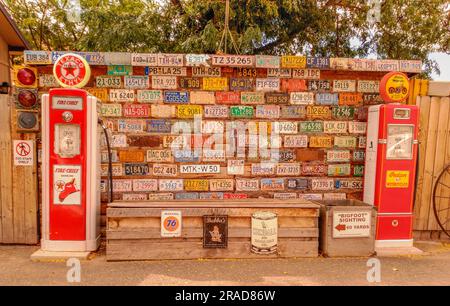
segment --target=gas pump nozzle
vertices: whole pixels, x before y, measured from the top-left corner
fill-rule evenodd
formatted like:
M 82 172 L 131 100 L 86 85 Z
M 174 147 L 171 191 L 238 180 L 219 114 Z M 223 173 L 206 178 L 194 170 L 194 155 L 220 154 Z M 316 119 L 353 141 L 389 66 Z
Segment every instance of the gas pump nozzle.
M 112 153 L 111 149 L 109 136 L 108 131 L 108 127 L 106 126 L 101 118 L 98 118 L 98 124 L 100 124 L 104 132 L 107 146 L 108 154 L 108 187 L 109 191 L 108 196 L 108 202 L 111 202 L 113 199 L 113 186 L 112 165 Z

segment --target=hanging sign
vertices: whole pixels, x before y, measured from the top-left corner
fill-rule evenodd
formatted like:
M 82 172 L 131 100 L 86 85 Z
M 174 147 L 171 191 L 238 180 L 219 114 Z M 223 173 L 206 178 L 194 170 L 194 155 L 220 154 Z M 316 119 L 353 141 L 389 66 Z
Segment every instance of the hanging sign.
M 162 211 L 161 214 L 161 237 L 181 237 L 182 219 L 181 211 Z
M 81 88 L 85 86 L 89 80 L 91 75 L 91 70 L 89 65 L 85 59 L 81 56 L 76 54 L 71 53 L 67 53 L 59 57 L 56 61 L 53 67 L 53 74 L 58 82 L 62 87 L 68 87 Z
M 252 214 L 252 226 L 251 228 L 252 232 L 251 236 L 252 252 L 258 254 L 272 254 L 277 252 L 278 228 L 278 224 L 277 215 L 271 212 L 256 212 Z
M 382 98 L 385 102 L 392 103 L 399 103 L 404 102 L 408 98 L 409 90 L 409 81 L 408 77 L 404 74 L 399 72 L 390 72 L 384 76 L 380 83 L 380 94 Z
M 371 225 L 372 213 L 369 211 L 334 211 L 333 214 L 333 238 L 351 238 L 370 237 L 371 231 Z

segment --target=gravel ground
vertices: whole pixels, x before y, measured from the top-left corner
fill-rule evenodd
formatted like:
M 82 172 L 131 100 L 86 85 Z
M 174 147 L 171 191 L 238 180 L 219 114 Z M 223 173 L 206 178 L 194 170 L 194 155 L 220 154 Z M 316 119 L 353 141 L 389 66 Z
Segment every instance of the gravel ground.
M 81 285 L 242 285 L 373 285 L 366 280 L 368 258 L 333 258 L 258 260 L 194 260 L 172 261 L 118 262 L 106 262 L 104 250 L 100 250 L 90 261 L 81 261 Z M 427 256 L 418 256 L 381 258 L 381 285 L 450 285 L 450 245 L 431 243 L 418 244 L 422 250 L 429 252 Z M 0 285 L 73 285 L 65 280 L 69 269 L 64 261 L 32 262 L 29 257 L 39 247 L 33 246 L 10 246 L 0 245 Z

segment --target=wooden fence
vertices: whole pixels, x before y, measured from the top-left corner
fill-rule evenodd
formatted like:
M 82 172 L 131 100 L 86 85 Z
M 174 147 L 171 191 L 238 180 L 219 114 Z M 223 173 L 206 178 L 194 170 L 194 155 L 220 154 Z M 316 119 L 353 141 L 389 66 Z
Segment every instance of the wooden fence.
M 445 165 L 450 164 L 450 101 L 449 97 L 436 97 L 422 96 L 417 98 L 417 104 L 420 108 L 421 116 L 420 115 L 419 154 L 418 176 L 415 206 L 415 214 L 414 233 L 415 239 L 420 239 L 424 240 L 433 239 L 448 239 L 448 237 L 441 231 L 434 214 L 433 207 L 433 188 L 438 177 Z M 437 204 L 442 207 L 449 205 L 448 199 L 438 199 Z M 450 190 L 443 188 L 439 196 L 450 197 Z M 450 219 L 450 209 L 443 212 Z M 450 230 L 450 221 L 446 228 Z

